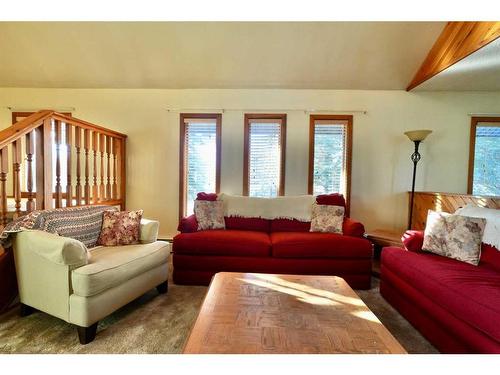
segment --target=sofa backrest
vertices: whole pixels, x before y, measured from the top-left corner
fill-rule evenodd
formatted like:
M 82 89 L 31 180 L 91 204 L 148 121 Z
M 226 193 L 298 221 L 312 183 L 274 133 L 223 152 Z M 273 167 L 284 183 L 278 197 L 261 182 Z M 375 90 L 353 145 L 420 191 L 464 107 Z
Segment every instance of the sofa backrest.
M 212 201 L 219 200 L 224 202 L 225 220 L 226 229 L 239 230 L 246 230 L 266 232 L 310 232 L 310 220 L 312 209 L 312 205 L 315 201 L 319 204 L 345 206 L 345 200 L 342 194 L 328 194 L 315 196 L 311 195 L 293 196 L 286 196 L 274 198 L 264 198 L 237 196 L 225 194 L 218 194 L 201 192 L 197 194 L 197 200 L 205 200 Z M 194 217 L 189 217 L 181 220 L 178 230 L 182 232 L 187 232 L 196 231 L 196 221 Z
M 222 193 L 218 195 L 218 201 L 223 201 L 224 211 L 224 215 L 228 217 L 259 218 L 270 220 L 279 219 L 287 219 L 303 221 L 311 221 L 312 206 L 315 201 L 315 196 L 311 195 L 291 196 L 286 196 L 271 198 L 266 198 L 242 196 L 231 195 Z
M 270 232 L 310 232 L 311 222 L 304 222 L 296 220 L 284 219 L 275 219 L 271 220 L 270 227 Z
M 246 230 L 253 231 L 268 232 L 270 231 L 271 221 L 266 219 L 258 218 L 229 217 L 224 217 L 226 229 L 233 230 Z

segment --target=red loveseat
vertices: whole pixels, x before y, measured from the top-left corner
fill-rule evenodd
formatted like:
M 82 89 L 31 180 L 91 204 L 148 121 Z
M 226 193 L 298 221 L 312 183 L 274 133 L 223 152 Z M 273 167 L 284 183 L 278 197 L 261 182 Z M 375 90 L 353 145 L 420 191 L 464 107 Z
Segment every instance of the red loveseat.
M 269 220 L 258 218 L 225 217 L 226 229 L 197 231 L 196 217 L 193 215 L 181 220 L 178 229 L 181 233 L 174 237 L 172 250 L 173 254 L 173 279 L 176 284 L 208 285 L 213 275 L 222 271 L 291 274 L 334 275 L 342 277 L 355 289 L 370 289 L 372 259 L 372 245 L 363 237 L 364 229 L 362 224 L 346 217 L 343 224 L 343 235 L 328 233 L 309 233 L 310 222 L 284 219 Z
M 500 251 L 483 243 L 480 264 L 476 266 L 448 258 L 421 251 L 423 240 L 423 231 L 407 231 L 403 239 L 406 249 L 391 247 L 384 248 L 381 257 L 381 274 L 380 291 L 383 297 L 393 306 L 441 352 L 448 353 L 500 353 Z

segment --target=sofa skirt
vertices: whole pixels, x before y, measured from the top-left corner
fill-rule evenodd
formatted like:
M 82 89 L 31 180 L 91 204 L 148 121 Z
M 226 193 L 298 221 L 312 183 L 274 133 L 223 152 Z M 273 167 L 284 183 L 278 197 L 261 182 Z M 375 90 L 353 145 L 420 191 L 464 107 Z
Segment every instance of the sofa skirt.
M 289 258 L 255 257 L 207 256 L 180 254 L 173 254 L 173 280 L 175 284 L 192 285 L 209 285 L 212 278 L 217 272 L 244 272 L 286 274 L 321 275 L 341 276 L 354 289 L 369 289 L 371 285 L 372 258 L 343 258 L 339 259 L 331 258 Z

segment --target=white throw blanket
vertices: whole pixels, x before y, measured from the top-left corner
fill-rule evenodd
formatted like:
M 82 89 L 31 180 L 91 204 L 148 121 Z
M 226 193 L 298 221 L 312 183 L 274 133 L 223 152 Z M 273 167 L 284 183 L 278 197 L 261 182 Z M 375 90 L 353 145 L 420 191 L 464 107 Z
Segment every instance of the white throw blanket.
M 217 199 L 224 202 L 224 215 L 229 216 L 249 218 L 278 219 L 295 219 L 304 222 L 311 221 L 312 205 L 315 200 L 315 196 L 311 195 L 293 196 L 286 196 L 274 198 L 262 198 L 230 195 L 222 193 Z
M 482 242 L 489 245 L 493 246 L 500 251 L 500 210 L 496 209 L 492 209 L 474 206 L 475 205 L 467 205 L 459 209 L 454 213 L 463 216 L 467 216 L 471 217 L 484 218 L 486 219 L 486 225 L 484 230 Z

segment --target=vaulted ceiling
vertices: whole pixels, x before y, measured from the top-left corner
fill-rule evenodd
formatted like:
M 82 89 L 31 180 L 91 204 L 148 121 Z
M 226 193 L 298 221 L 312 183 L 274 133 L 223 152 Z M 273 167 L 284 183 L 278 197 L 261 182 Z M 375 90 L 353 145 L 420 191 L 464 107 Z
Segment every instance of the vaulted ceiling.
M 233 22 L 104 22 L 26 23 L 4 22 L 0 24 L 0 87 L 117 88 L 273 88 L 348 89 L 405 89 L 445 25 L 444 22 Z
M 465 91 L 469 90 L 478 91 L 500 91 L 500 37 L 494 41 L 476 51 L 415 88 L 416 91 L 450 91 Z

